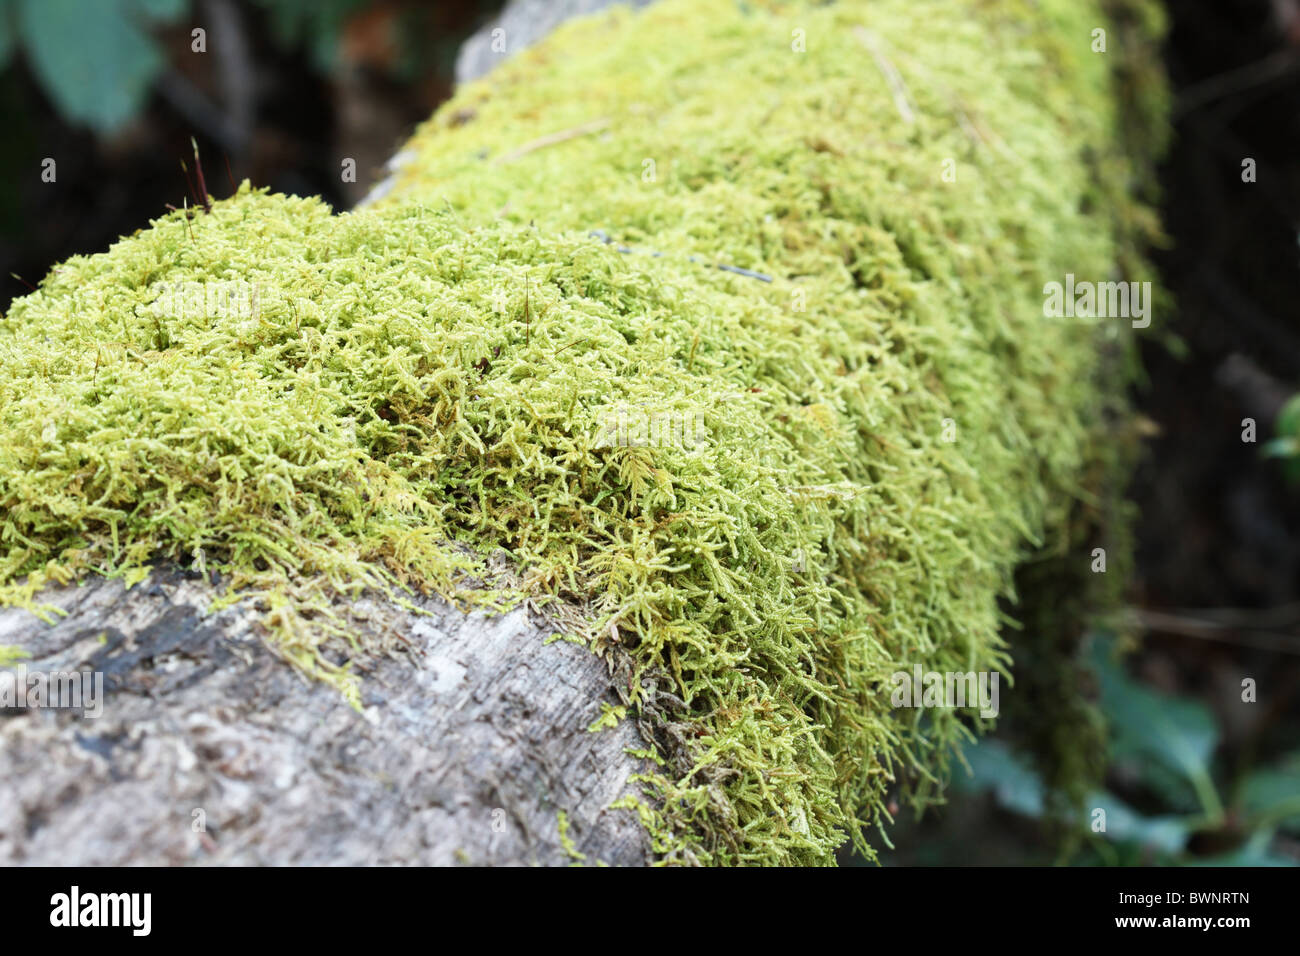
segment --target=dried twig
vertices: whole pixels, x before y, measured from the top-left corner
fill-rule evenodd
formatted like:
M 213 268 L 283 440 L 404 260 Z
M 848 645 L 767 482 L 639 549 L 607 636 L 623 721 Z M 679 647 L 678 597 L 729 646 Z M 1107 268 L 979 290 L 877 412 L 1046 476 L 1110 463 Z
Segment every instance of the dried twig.
M 772 276 L 736 266 L 714 263 L 713 267 L 721 270 L 730 272 L 769 283 L 773 281 Z M 603 230 L 598 229 L 589 231 L 588 235 L 598 239 L 608 245 L 614 245 L 618 252 L 626 254 L 633 254 L 639 251 L 630 247 L 618 244 Z M 709 265 L 696 257 L 688 255 L 687 259 L 692 262 L 700 264 Z M 662 258 L 664 253 L 655 251 L 650 253 L 654 258 Z
M 212 209 L 201 165 L 199 150 L 195 137 L 191 137 L 191 141 L 193 149 L 196 168 L 196 176 L 201 202 L 204 208 L 205 214 L 210 214 Z
M 1136 609 L 1131 609 L 1127 612 L 1129 619 L 1147 630 L 1250 647 L 1285 654 L 1300 655 L 1300 635 L 1256 630 L 1245 631 L 1232 624 L 1184 614 Z
M 609 126 L 611 122 L 610 117 L 604 117 L 573 128 L 550 134 L 531 141 L 497 158 L 493 164 L 501 165 L 538 150 L 582 136 L 601 131 Z
M 915 109 L 906 85 L 900 73 L 884 53 L 883 46 L 877 36 L 861 26 L 856 26 L 853 33 L 871 53 L 890 88 L 896 106 L 905 123 L 911 125 L 915 123 Z
M 1215 102 L 1257 88 L 1265 86 L 1285 77 L 1300 68 L 1300 56 L 1293 50 L 1285 49 L 1239 68 L 1215 75 L 1188 87 L 1180 93 L 1174 108 L 1175 120 Z

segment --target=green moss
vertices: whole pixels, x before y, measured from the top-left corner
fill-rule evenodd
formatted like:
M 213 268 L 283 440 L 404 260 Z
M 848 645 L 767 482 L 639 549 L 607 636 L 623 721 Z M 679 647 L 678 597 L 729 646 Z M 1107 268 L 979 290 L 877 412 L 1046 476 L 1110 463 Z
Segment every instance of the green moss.
M 557 830 L 562 849 L 569 858 L 577 863 L 583 862 L 587 859 L 586 855 L 577 850 L 576 845 L 569 833 L 570 827 L 567 814 L 564 810 L 558 810 L 557 815 Z
M 167 215 L 102 255 L 69 259 L 0 321 L 0 602 L 29 603 L 42 584 L 88 572 L 127 575 L 160 560 L 192 562 L 229 577 L 231 598 L 258 597 L 276 646 L 299 667 L 354 690 L 346 662 L 360 651 L 337 597 L 406 586 L 497 607 L 531 594 L 579 625 L 591 648 L 617 663 L 620 692 L 661 758 L 638 810 L 666 863 L 826 863 L 846 837 L 886 823 L 885 791 L 900 783 L 918 804 L 937 798 L 953 748 L 984 724 L 970 712 L 891 709 L 887 679 L 896 670 L 1009 670 L 1002 628 L 1016 565 L 1034 550 L 1068 545 L 1071 514 L 1093 494 L 1112 376 L 1101 356 L 1127 333 L 1116 320 L 1045 320 L 1041 286 L 1070 272 L 1107 279 L 1146 221 L 1125 194 L 1130 170 L 1117 150 L 1110 64 L 1089 50 L 1091 29 L 1106 23 L 1091 3 L 951 0 L 828 5 L 663 1 L 636 18 L 625 12 L 574 24 L 455 97 L 417 135 L 403 181 L 381 208 L 334 217 L 322 203 L 243 189 L 202 216 Z M 608 442 L 611 408 L 653 421 L 701 423 L 703 440 L 630 447 Z M 176 309 L 159 296 L 165 282 L 256 287 L 256 307 Z M 492 572 L 501 549 L 512 558 L 508 576 Z M 791 50 L 792 30 L 804 30 L 807 53 Z M 710 266 L 758 270 L 770 283 Z
M 26 651 L 21 648 L 7 645 L 0 645 L 0 667 L 7 667 L 22 661 L 30 656 Z

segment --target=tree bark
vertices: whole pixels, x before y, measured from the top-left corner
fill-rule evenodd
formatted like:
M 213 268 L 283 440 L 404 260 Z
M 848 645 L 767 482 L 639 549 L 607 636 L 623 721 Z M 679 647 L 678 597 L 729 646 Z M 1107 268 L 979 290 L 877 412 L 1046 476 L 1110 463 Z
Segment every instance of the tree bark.
M 0 645 L 17 645 L 31 656 L 22 662 L 29 673 L 85 670 L 104 674 L 103 716 L 33 707 L 0 711 L 0 864 L 73 865 L 182 864 L 564 864 L 585 856 L 589 863 L 640 864 L 648 860 L 645 834 L 632 813 L 607 809 L 643 765 L 625 750 L 645 747 L 632 723 L 589 733 L 604 701 L 614 703 L 607 665 L 578 645 L 544 640 L 553 633 L 523 609 L 497 617 L 466 614 L 437 599 L 417 601 L 433 613 L 426 618 L 378 600 L 362 601 L 363 628 L 409 641 L 406 653 L 378 661 L 362 682 L 363 713 L 348 705 L 335 688 L 306 680 L 267 650 L 257 635 L 257 610 L 245 605 L 206 615 L 216 590 L 194 575 L 159 574 L 131 590 L 103 579 L 47 592 L 42 599 L 68 612 L 52 627 L 24 609 L 0 610 Z M 567 820 L 568 848 L 561 836 L 561 812 Z

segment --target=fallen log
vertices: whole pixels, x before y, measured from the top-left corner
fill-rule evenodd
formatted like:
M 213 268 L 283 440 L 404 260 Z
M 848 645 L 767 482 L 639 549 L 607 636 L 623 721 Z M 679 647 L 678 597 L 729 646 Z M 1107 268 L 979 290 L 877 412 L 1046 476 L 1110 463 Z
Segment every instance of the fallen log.
M 71 714 L 32 707 L 3 719 L 1 853 L 18 862 L 49 862 L 81 820 L 141 813 L 86 851 L 88 860 L 826 863 L 847 838 L 871 855 L 898 795 L 920 806 L 936 800 L 960 742 L 992 726 L 986 707 L 891 703 L 897 673 L 1011 675 L 1006 624 L 1018 566 L 1041 553 L 1066 561 L 1111 514 L 1130 323 L 1044 313 L 1046 283 L 1142 275 L 1141 243 L 1154 231 L 1142 194 L 1160 127 L 1160 86 L 1140 71 L 1158 26 L 1143 0 L 797 4 L 667 1 L 572 23 L 462 90 L 410 141 L 391 187 L 367 210 L 336 217 L 318 202 L 253 191 L 165 217 L 101 255 L 68 260 L 0 322 L 0 596 L 8 638 L 43 669 L 98 668 L 107 675 L 106 732 Z M 1026 637 L 1050 664 L 1071 663 L 1047 627 Z M 176 580 L 188 568 L 222 575 L 216 592 Z M 75 611 L 51 631 L 30 615 L 48 605 Z M 115 583 L 65 589 L 98 573 L 136 584 L 123 601 Z M 197 808 L 216 830 L 172 833 Z M 462 623 L 439 595 L 485 612 Z M 548 616 L 543 627 L 519 617 L 528 601 Z M 37 779 L 42 753 L 56 753 L 50 782 Z M 1051 581 L 1031 600 L 1051 605 Z

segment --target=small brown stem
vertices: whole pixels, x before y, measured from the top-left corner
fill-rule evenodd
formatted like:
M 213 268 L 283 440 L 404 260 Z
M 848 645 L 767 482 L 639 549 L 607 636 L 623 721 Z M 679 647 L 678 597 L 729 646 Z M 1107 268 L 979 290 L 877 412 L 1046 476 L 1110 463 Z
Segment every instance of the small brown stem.
M 196 174 L 200 196 L 200 200 L 204 208 L 205 214 L 211 214 L 211 203 L 206 186 L 204 174 L 202 170 L 199 149 L 195 138 L 191 136 L 191 141 L 194 153 L 194 157 L 196 166 Z
M 187 187 L 191 198 L 195 199 L 197 205 L 198 203 L 197 192 L 189 173 L 188 167 L 182 158 L 180 164 L 186 179 Z
M 1183 614 L 1133 608 L 1127 611 L 1129 621 L 1151 631 L 1250 647 L 1285 654 L 1300 655 L 1300 635 L 1266 630 L 1246 629 L 1212 620 Z

